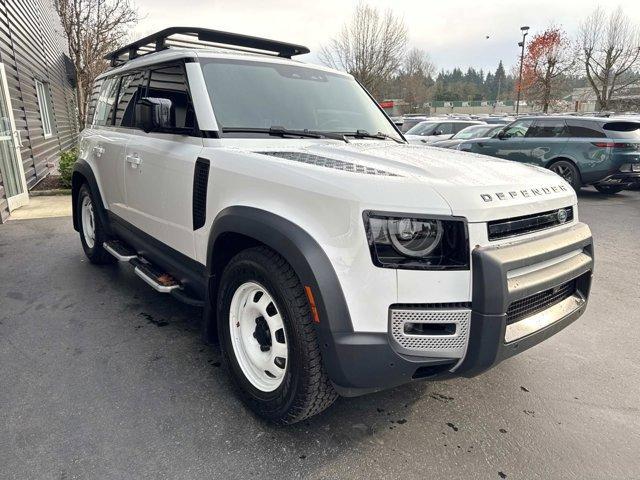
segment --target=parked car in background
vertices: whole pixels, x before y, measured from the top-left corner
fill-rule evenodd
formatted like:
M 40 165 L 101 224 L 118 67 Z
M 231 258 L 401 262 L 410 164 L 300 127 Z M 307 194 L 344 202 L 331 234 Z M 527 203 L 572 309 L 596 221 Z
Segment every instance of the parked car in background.
M 576 191 L 586 185 L 592 185 L 601 193 L 613 194 L 640 183 L 640 122 L 632 120 L 601 117 L 581 117 L 565 116 L 550 117 L 523 117 L 506 126 L 492 138 L 466 141 L 459 145 L 459 150 L 479 153 L 521 162 L 530 163 L 550 169 L 566 180 Z
M 402 120 L 402 125 L 400 129 L 403 134 L 416 125 L 428 119 L 428 117 L 424 116 L 404 116 Z
M 514 121 L 516 119 L 513 117 L 493 117 L 489 116 L 489 117 L 478 119 L 488 124 L 503 125 L 509 124 L 510 123 Z
M 485 122 L 469 120 L 455 120 L 442 119 L 438 120 L 428 120 L 418 124 L 406 132 L 405 137 L 409 143 L 418 145 L 430 143 L 439 140 L 445 140 L 449 139 L 455 134 L 467 127 L 473 125 L 483 125 Z
M 435 147 L 446 148 L 454 148 L 468 140 L 491 137 L 503 129 L 503 125 L 471 125 L 461 130 L 448 140 L 440 140 L 432 142 L 430 145 Z

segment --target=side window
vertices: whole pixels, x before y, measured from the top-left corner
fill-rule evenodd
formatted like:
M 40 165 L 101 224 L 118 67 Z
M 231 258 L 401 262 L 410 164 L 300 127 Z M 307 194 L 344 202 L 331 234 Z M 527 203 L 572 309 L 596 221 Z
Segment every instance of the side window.
M 566 137 L 566 129 L 564 120 L 560 119 L 544 119 L 542 120 L 537 120 L 529 130 L 526 135 L 527 137 L 540 138 L 551 138 Z
M 453 125 L 453 133 L 457 133 L 462 130 L 468 127 L 468 126 L 475 125 L 471 123 L 456 123 L 454 124 Z
M 569 137 L 588 138 L 607 138 L 606 134 L 601 130 L 599 130 L 597 125 L 590 125 L 585 122 L 579 122 L 569 120 L 571 121 L 567 121 L 568 131 Z
M 528 130 L 532 123 L 532 120 L 521 120 L 519 121 L 515 121 L 504 130 L 504 137 L 524 137 L 527 133 Z
M 116 104 L 115 117 L 115 125 L 125 127 L 136 127 L 135 106 L 138 100 L 145 96 L 146 84 L 146 76 L 144 71 L 139 71 L 129 74 L 123 75 Z
M 157 99 L 163 99 L 171 101 L 170 106 L 171 123 L 174 127 L 173 131 L 176 133 L 192 133 L 195 128 L 195 112 L 188 92 L 186 75 L 182 65 L 174 65 L 152 69 L 150 73 L 150 79 L 146 97 Z
M 89 99 L 86 108 L 86 114 L 85 121 L 86 125 L 92 125 L 97 104 L 98 99 L 101 91 L 102 83 L 103 85 L 105 79 L 101 78 L 94 82 L 93 88 Z
M 440 123 L 435 130 L 441 135 L 448 135 L 453 134 L 453 125 L 455 124 L 448 122 L 444 122 L 446 123 Z
M 97 126 L 112 125 L 113 111 L 115 105 L 115 101 L 119 83 L 119 78 L 112 77 L 104 80 L 96 105 L 96 107 L 93 119 L 93 125 Z

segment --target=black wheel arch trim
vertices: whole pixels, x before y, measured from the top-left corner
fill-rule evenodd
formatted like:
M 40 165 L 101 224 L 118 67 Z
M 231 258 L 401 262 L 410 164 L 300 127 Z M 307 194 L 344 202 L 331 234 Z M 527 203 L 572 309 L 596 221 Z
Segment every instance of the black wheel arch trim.
M 217 280 L 214 268 L 216 251 L 215 246 L 221 235 L 230 233 L 246 236 L 271 248 L 282 256 L 293 268 L 303 285 L 311 287 L 319 314 L 320 322 L 316 327 L 325 367 L 332 381 L 341 383 L 343 367 L 335 347 L 336 335 L 353 333 L 349 310 L 340 283 L 330 260 L 324 251 L 311 235 L 302 228 L 285 218 L 264 210 L 247 206 L 231 206 L 221 211 L 214 220 L 210 233 L 207 252 L 206 273 L 209 283 L 206 293 L 205 309 L 209 309 L 204 318 L 204 335 L 215 330 L 215 314 L 213 307 L 217 293 Z
M 79 231 L 77 215 L 77 201 L 80 189 L 83 183 L 87 183 L 93 195 L 93 199 L 97 204 L 97 213 L 108 236 L 112 234 L 110 223 L 107 217 L 106 209 L 103 203 L 101 193 L 94 173 L 89 163 L 82 159 L 80 159 L 75 162 L 72 175 L 72 214 L 73 226 L 76 231 Z

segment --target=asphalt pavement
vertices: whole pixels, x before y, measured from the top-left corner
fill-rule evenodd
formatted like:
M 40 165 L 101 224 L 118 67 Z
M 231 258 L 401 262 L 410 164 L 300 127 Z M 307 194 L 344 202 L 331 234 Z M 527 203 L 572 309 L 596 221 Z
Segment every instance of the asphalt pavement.
M 202 344 L 198 329 L 199 311 L 152 290 L 124 266 L 97 267 L 87 263 L 69 218 L 12 221 L 0 226 L 0 479 L 112 479 L 375 478 L 497 478 L 628 479 L 640 477 L 640 191 L 604 196 L 586 189 L 579 198 L 579 216 L 592 227 L 596 245 L 596 272 L 587 314 L 553 338 L 475 378 L 410 384 L 393 390 L 351 399 L 340 399 L 324 413 L 298 425 L 276 428 L 256 418 L 240 404 L 220 362 L 219 349 Z

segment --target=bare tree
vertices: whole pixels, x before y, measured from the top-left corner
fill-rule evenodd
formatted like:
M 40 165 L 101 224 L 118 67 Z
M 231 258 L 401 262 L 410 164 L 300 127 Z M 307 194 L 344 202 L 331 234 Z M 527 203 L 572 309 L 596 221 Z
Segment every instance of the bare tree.
M 138 17 L 137 11 L 129 0 L 56 0 L 55 4 L 62 23 L 64 34 L 68 42 L 71 60 L 76 70 L 78 115 L 79 126 L 84 127 L 87 104 L 95 78 L 107 69 L 108 64 L 103 57 L 108 53 L 123 45 L 128 36 L 129 30 L 137 23 Z
M 433 81 L 432 77 L 435 72 L 435 66 L 431 61 L 428 55 L 424 50 L 417 48 L 412 48 L 406 55 L 398 79 L 402 86 L 404 100 L 409 104 L 410 112 L 422 108 L 428 99 Z
M 552 102 L 558 99 L 567 77 L 575 63 L 571 54 L 570 43 L 564 31 L 557 27 L 549 27 L 543 32 L 535 35 L 527 46 L 527 51 L 523 60 L 522 89 L 528 99 L 542 106 L 543 112 L 547 113 Z
M 356 8 L 350 22 L 345 25 L 337 37 L 330 42 L 328 46 L 323 47 L 320 53 L 320 60 L 328 66 L 349 72 L 369 90 L 377 99 L 380 95 L 382 86 L 401 67 L 407 43 L 407 29 L 402 19 L 397 17 L 389 9 L 382 14 L 374 7 L 361 3 Z
M 578 47 L 581 60 L 583 62 L 587 79 L 596 95 L 599 110 L 608 109 L 614 94 L 623 90 L 639 80 L 634 74 L 634 70 L 640 66 L 640 30 L 624 13 L 620 6 L 608 15 L 599 7 L 581 24 L 578 39 Z

